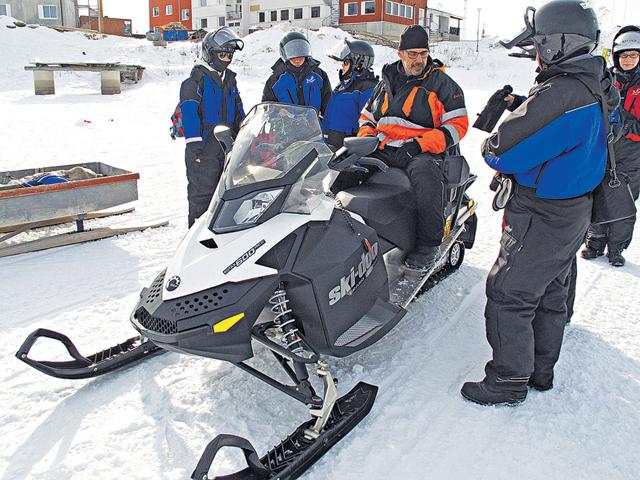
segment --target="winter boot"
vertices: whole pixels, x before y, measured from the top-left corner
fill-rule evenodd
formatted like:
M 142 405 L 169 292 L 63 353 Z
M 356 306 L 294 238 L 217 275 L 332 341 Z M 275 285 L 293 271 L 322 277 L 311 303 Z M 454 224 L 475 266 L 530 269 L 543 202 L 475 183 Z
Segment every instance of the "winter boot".
M 408 255 L 404 262 L 406 267 L 415 270 L 427 270 L 435 264 L 440 247 L 434 246 L 419 245 L 412 251 Z
M 551 381 L 550 383 L 546 384 L 542 384 L 537 382 L 532 378 L 530 378 L 527 384 L 528 387 L 538 391 L 540 392 L 544 392 L 552 389 L 553 387 L 553 382 Z
M 466 399 L 472 402 L 485 406 L 502 405 L 511 406 L 515 406 L 525 401 L 527 395 L 527 391 L 525 382 L 518 382 L 517 387 L 511 382 L 505 382 L 509 386 L 499 386 L 495 383 L 490 381 L 486 378 L 480 382 L 465 382 L 461 389 L 461 395 Z
M 604 251 L 599 249 L 595 249 L 588 245 L 580 252 L 581 258 L 589 260 L 604 255 Z
M 622 254 L 622 250 L 621 249 L 617 249 L 608 254 L 610 264 L 615 267 L 621 267 L 625 265 L 625 259 Z

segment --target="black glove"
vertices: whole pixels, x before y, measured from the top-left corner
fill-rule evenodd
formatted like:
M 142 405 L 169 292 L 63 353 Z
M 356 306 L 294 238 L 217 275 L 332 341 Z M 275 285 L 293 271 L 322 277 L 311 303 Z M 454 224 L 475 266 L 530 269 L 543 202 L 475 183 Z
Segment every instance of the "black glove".
M 203 141 L 194 141 L 194 142 L 190 142 L 186 144 L 185 156 L 188 161 L 194 161 L 200 164 L 203 150 Z
M 422 153 L 422 149 L 418 142 L 414 140 L 411 140 L 402 145 L 395 153 L 389 161 L 388 163 L 390 167 L 400 168 L 404 169 L 414 157 Z
M 625 133 L 629 133 L 639 135 L 640 133 L 640 119 L 636 118 L 632 113 L 626 110 L 621 108 L 619 110 L 622 127 Z

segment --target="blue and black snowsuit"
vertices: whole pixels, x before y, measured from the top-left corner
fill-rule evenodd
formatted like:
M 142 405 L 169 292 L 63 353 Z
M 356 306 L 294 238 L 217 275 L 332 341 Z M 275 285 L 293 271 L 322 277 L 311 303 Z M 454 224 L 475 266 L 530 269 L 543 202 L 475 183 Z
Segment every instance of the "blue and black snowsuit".
M 602 57 L 582 55 L 541 70 L 527 99 L 499 126 L 498 131 L 485 141 L 482 150 L 486 163 L 499 172 L 512 175 L 515 181 L 514 192 L 505 209 L 505 224 L 500 245 L 500 253 L 488 276 L 486 289 L 487 301 L 485 312 L 488 340 L 493 350 L 493 358 L 485 367 L 487 380 L 494 387 L 520 395 L 527 391 L 527 382 L 547 388 L 552 385 L 554 364 L 558 361 L 566 319 L 571 267 L 591 219 L 592 201 L 590 192 L 603 180 L 607 158 L 607 130 L 600 104 L 590 91 L 599 92 L 611 111 L 618 105 L 619 96 Z
M 323 132 L 329 144 L 338 148 L 342 146 L 345 137 L 357 135 L 359 127 L 358 121 L 362 110 L 371 96 L 378 80 L 370 69 L 360 72 L 350 70 L 346 77 L 340 70 L 340 83 L 333 91 L 323 118 Z
M 312 58 L 307 58 L 304 64 L 298 68 L 294 67 L 290 62 L 285 62 L 280 58 L 272 67 L 272 74 L 267 81 L 264 88 L 262 102 L 274 102 L 313 107 L 319 112 L 321 117 L 324 113 L 331 97 L 331 86 L 327 74 L 319 67 L 320 63 Z
M 227 125 L 236 134 L 245 115 L 236 82 L 236 74 L 228 69 L 223 72 L 222 76 L 216 71 L 204 65 L 198 65 L 192 69 L 191 76 L 182 83 L 180 91 L 180 105 L 186 143 L 185 159 L 188 183 L 187 193 L 189 206 L 188 223 L 190 227 L 207 209 L 220 177 L 224 164 L 224 153 L 213 134 L 213 129 L 218 125 Z

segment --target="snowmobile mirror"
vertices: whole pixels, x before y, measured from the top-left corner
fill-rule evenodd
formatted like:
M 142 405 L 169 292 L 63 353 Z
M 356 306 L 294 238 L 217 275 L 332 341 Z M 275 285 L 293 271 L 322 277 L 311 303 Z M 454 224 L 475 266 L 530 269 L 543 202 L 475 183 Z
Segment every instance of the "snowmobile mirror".
M 233 143 L 234 138 L 233 133 L 229 127 L 222 125 L 217 125 L 214 129 L 213 134 L 214 132 L 215 137 L 219 142 L 224 152 L 227 153 L 231 150 Z
M 372 153 L 377 149 L 379 142 L 377 137 L 368 136 L 366 137 L 351 137 L 345 138 L 344 142 L 344 146 L 349 154 L 355 155 L 360 157 L 368 155 Z

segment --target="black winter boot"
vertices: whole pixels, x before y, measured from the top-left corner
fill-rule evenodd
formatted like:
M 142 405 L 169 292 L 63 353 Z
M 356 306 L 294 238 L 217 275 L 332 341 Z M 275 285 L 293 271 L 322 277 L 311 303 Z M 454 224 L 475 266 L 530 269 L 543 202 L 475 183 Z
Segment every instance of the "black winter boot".
M 600 256 L 604 255 L 604 251 L 603 250 L 595 249 L 592 247 L 587 245 L 580 253 L 581 257 L 584 259 L 593 259 Z
M 406 267 L 415 270 L 427 270 L 435 264 L 439 250 L 439 247 L 435 246 L 418 245 L 408 255 L 404 262 Z
M 625 265 L 625 261 L 626 261 L 622 254 L 622 250 L 621 249 L 617 249 L 613 251 L 613 253 L 609 252 L 608 256 L 609 258 L 609 262 L 612 266 L 617 267 L 621 267 Z
M 486 378 L 480 382 L 467 382 L 463 384 L 460 393 L 466 399 L 472 402 L 485 406 L 502 405 L 511 406 L 515 406 L 525 401 L 527 394 L 527 390 L 524 382 L 520 382 L 521 387 L 511 388 L 513 383 L 509 382 L 509 387 L 498 387 L 497 384 L 489 381 Z
M 528 387 L 536 390 L 540 392 L 542 392 L 550 390 L 553 388 L 553 381 L 548 384 L 541 384 L 530 378 L 527 384 Z

